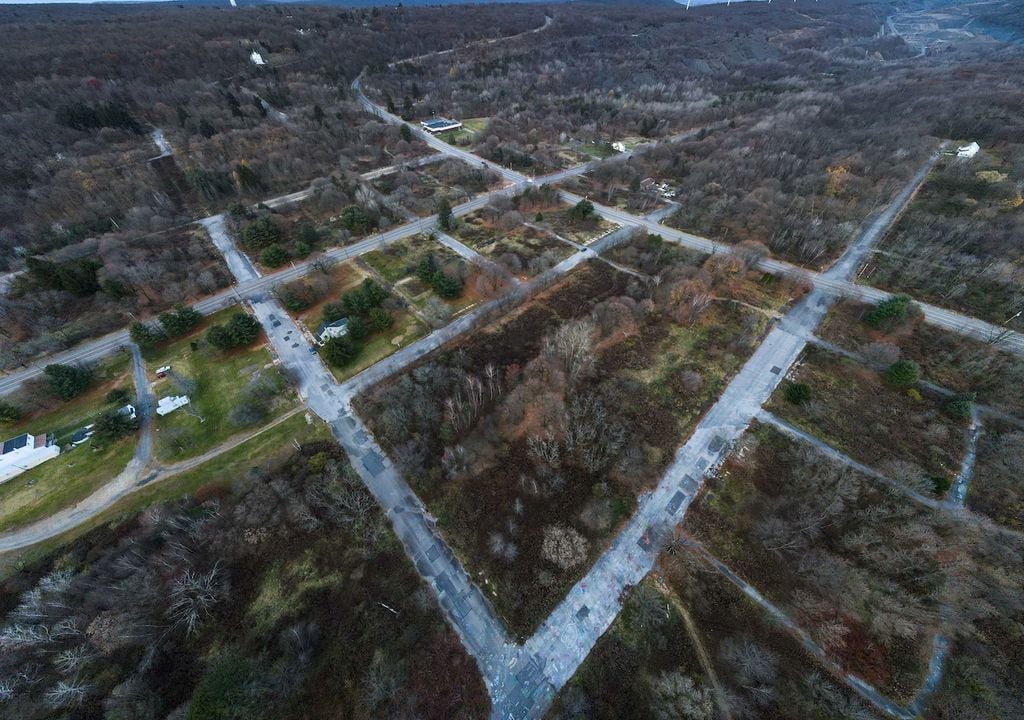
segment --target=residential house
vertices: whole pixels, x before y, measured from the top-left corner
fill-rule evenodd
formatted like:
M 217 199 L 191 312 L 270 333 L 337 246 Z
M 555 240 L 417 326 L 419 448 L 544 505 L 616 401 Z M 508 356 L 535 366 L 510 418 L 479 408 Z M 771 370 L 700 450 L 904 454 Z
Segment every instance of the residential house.
M 341 337 L 348 334 L 348 318 L 342 318 L 333 322 L 321 324 L 315 334 L 315 339 L 318 345 L 323 345 L 329 340 L 336 337 Z

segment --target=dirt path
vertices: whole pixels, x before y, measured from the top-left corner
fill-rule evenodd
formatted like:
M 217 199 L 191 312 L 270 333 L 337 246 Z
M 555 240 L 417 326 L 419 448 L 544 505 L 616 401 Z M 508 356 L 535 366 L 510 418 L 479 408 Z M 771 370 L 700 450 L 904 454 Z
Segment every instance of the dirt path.
M 692 644 L 698 655 L 698 659 L 714 690 L 717 705 L 722 718 L 726 720 L 733 720 L 729 707 L 727 697 L 721 685 L 695 622 L 681 598 L 659 576 L 656 581 L 659 587 L 679 613 L 682 618 Z

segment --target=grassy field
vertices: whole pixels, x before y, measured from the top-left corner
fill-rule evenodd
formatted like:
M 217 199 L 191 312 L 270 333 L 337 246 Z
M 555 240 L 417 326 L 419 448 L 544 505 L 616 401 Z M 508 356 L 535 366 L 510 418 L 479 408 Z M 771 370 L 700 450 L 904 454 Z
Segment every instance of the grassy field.
M 478 118 L 468 118 L 462 121 L 465 129 L 475 133 L 482 132 L 490 121 L 490 117 L 480 117 Z
M 573 148 L 578 151 L 595 159 L 604 159 L 618 154 L 618 151 L 613 148 L 610 143 L 599 142 L 593 143 L 581 143 Z
M 81 500 L 125 467 L 135 447 L 135 434 L 95 452 L 90 441 L 71 449 L 70 438 L 73 433 L 94 421 L 96 416 L 111 406 L 104 396 L 114 387 L 126 388 L 134 398 L 129 354 L 117 353 L 96 366 L 94 385 L 87 393 L 66 402 L 45 397 L 42 393 L 27 388 L 11 399 L 25 413 L 24 418 L 4 428 L 2 436 L 6 439 L 27 432 L 34 434 L 54 433 L 57 444 L 66 449 L 61 455 L 0 484 L 0 531 L 26 525 Z
M 548 228 L 557 235 L 582 245 L 586 245 L 620 226 L 609 221 L 601 219 L 595 215 L 582 222 L 576 223 L 570 221 L 568 215 L 570 208 L 566 206 L 555 211 L 548 211 L 543 214 L 543 222 L 537 224 Z
M 166 462 L 181 460 L 201 454 L 250 425 L 262 424 L 294 405 L 295 399 L 266 348 L 261 343 L 224 353 L 208 345 L 197 332 L 151 351 L 146 358 L 150 372 L 163 365 L 171 365 L 171 371 L 166 378 L 154 382 L 154 393 L 157 398 L 182 394 L 190 395 L 191 404 L 155 420 L 155 445 L 157 458 Z M 250 402 L 257 393 L 262 397 L 265 410 L 261 419 L 255 423 L 231 420 L 231 412 L 243 404 L 258 404 Z M 213 316 L 221 320 L 238 310 L 234 309 Z M 256 385 L 265 385 L 265 390 L 256 391 Z
M 137 436 L 133 435 L 95 451 L 90 441 L 70 450 L 0 485 L 0 532 L 29 524 L 52 514 L 81 500 L 118 474 L 126 466 L 134 451 Z
M 195 494 L 205 488 L 229 488 L 246 482 L 253 476 L 253 469 L 270 464 L 278 458 L 286 457 L 293 452 L 295 442 L 301 444 L 330 438 L 329 427 L 314 417 L 312 424 L 307 423 L 304 414 L 300 413 L 238 446 L 188 471 L 173 475 L 146 485 L 120 500 L 110 508 L 71 531 L 19 551 L 0 555 L 0 580 L 16 568 L 29 564 L 80 537 L 96 527 L 121 521 L 154 504 Z

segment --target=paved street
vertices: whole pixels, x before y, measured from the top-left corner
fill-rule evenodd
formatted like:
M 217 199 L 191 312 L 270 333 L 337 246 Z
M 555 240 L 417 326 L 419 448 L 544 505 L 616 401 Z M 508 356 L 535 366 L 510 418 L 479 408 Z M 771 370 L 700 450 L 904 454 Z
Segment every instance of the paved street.
M 485 677 L 494 677 L 511 651 L 510 641 L 503 625 L 482 593 L 473 583 L 459 561 L 437 532 L 434 521 L 349 406 L 350 393 L 337 383 L 318 355 L 312 352 L 305 334 L 271 295 L 251 299 L 251 307 L 265 329 L 274 354 L 296 381 L 300 396 L 309 408 L 329 424 L 333 434 L 348 456 L 353 467 L 384 510 L 418 572 L 432 587 L 447 618 L 479 665 Z M 240 282 L 258 277 L 258 271 L 247 260 L 221 225 L 212 222 L 211 233 L 218 233 L 217 245 Z M 428 350 L 421 349 L 378 363 L 375 368 L 383 366 L 395 369 Z M 443 333 L 436 332 L 426 339 L 436 336 L 442 342 Z
M 555 693 L 566 684 L 619 613 L 624 590 L 639 583 L 650 572 L 665 540 L 680 522 L 702 486 L 705 477 L 721 463 L 784 378 L 834 301 L 835 295 L 816 287 L 790 310 L 769 333 L 684 443 L 654 491 L 640 498 L 638 510 L 584 578 L 579 581 L 523 648 L 504 676 L 497 680 L 492 718 L 504 720 L 539 718 L 545 713 Z M 883 219 L 893 220 L 906 205 L 919 183 L 916 176 L 885 210 L 867 224 L 827 276 L 845 280 L 859 265 L 859 260 L 884 233 Z M 865 697 L 871 696 L 872 688 L 860 688 Z
M 820 323 L 833 299 L 817 289 L 806 296 L 770 333 L 697 426 L 653 492 L 641 498 L 637 512 L 608 549 L 524 646 L 520 658 L 498 685 L 502 693 L 494 697 L 496 718 L 541 718 L 552 695 L 567 682 L 620 612 L 623 590 L 640 582 L 652 568 L 664 537 L 680 522 L 699 490 L 706 473 L 719 464 L 799 356 L 806 343 L 805 332 Z M 525 661 L 541 667 L 542 673 L 526 675 L 524 681 L 517 674 Z

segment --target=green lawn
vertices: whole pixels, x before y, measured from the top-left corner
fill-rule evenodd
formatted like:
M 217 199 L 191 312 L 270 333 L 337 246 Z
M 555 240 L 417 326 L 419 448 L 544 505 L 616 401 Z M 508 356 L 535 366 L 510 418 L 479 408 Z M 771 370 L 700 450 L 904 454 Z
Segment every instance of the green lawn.
M 478 118 L 470 118 L 463 120 L 463 125 L 465 129 L 471 132 L 476 133 L 483 131 L 491 119 L 488 117 L 480 117 Z
M 613 148 L 610 143 L 582 143 L 574 149 L 595 159 L 604 159 L 612 156 L 618 154 L 618 151 Z
M 194 384 L 194 390 L 188 391 L 191 401 L 189 405 L 163 417 L 156 418 L 156 456 L 163 461 L 176 461 L 202 454 L 232 436 L 246 429 L 247 424 L 231 420 L 232 411 L 244 403 L 249 392 L 247 387 L 265 381 L 268 387 L 265 416 L 253 425 L 263 424 L 294 405 L 295 398 L 265 347 L 258 345 L 224 354 L 201 341 L 194 351 L 189 343 L 177 344 L 177 354 L 164 354 L 150 364 L 171 364 L 172 375 L 157 382 L 153 388 L 157 397 L 182 394 L 188 384 Z M 180 384 L 177 377 L 184 378 Z
M 395 321 L 391 328 L 374 334 L 362 341 L 361 349 L 353 361 L 344 367 L 329 366 L 337 381 L 343 382 L 426 334 L 427 327 L 408 311 L 392 311 Z
M 95 452 L 90 441 L 68 451 L 0 485 L 0 532 L 23 526 L 50 515 L 83 499 L 123 470 L 134 452 L 136 436 L 132 435 Z
M 217 485 L 225 487 L 248 481 L 251 476 L 251 470 L 293 452 L 293 441 L 300 444 L 330 439 L 329 427 L 314 417 L 312 424 L 306 423 L 305 414 L 301 413 L 190 471 L 174 475 L 145 486 L 123 498 L 109 509 L 72 530 L 17 552 L 0 555 L 0 580 L 16 569 L 32 563 L 93 529 L 109 523 L 117 523 L 157 503 L 193 494 L 201 488 Z
M 463 262 L 459 256 L 447 247 L 425 235 L 420 234 L 400 241 L 380 250 L 371 251 L 360 258 L 385 280 L 393 285 L 396 291 L 417 308 L 422 309 L 431 297 L 437 297 L 447 304 L 455 315 L 480 300 L 473 295 L 469 287 L 464 288 L 462 295 L 453 299 L 440 298 L 432 289 L 417 277 L 416 270 L 420 262 L 428 253 L 432 253 L 439 266 L 451 262 Z

